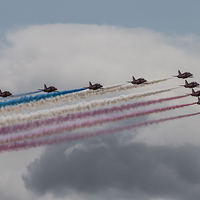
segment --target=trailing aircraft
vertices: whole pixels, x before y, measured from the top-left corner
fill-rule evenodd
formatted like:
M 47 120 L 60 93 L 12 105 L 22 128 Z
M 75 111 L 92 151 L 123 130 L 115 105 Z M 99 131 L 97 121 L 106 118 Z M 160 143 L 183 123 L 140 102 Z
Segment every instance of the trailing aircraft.
M 178 71 L 178 75 L 173 77 L 183 78 L 183 79 L 191 77 L 189 78 L 193 78 L 193 74 L 192 74 L 189 72 L 187 72 L 181 73 L 179 69 Z
M 47 87 L 45 83 L 44 85 L 44 89 L 38 89 L 38 90 L 50 93 L 53 92 L 58 92 L 56 90 L 58 89 L 53 86 L 51 86 Z
M 141 78 L 135 79 L 134 75 L 133 77 L 132 75 L 133 81 L 127 81 L 128 83 L 137 84 L 141 84 L 146 82 L 148 81 L 143 78 Z
M 13 95 L 11 94 L 13 93 L 11 93 L 8 91 L 6 91 L 2 92 L 0 88 L 0 96 L 4 98 L 5 97 Z
M 200 105 L 200 98 L 198 96 L 198 100 L 197 104 Z
M 180 85 L 183 86 L 186 88 L 191 88 L 198 87 L 200 85 L 196 82 L 192 82 L 188 83 L 186 79 L 185 81 L 185 85 Z
M 200 90 L 195 92 L 192 88 L 192 94 L 189 95 L 194 96 L 200 96 Z
M 93 84 L 89 81 L 89 85 L 88 89 L 96 90 L 101 88 L 104 87 L 100 84 L 99 83 Z

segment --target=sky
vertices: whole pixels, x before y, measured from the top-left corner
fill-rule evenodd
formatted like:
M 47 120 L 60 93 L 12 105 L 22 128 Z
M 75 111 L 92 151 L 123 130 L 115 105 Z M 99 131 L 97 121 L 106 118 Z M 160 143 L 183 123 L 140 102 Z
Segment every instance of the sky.
M 105 86 L 124 83 L 131 80 L 132 76 L 145 78 L 149 81 L 171 77 L 177 74 L 178 69 L 182 72 L 189 71 L 194 74 L 194 79 L 189 80 L 200 82 L 200 61 L 199 57 L 200 49 L 200 29 L 198 25 L 200 1 L 195 0 L 188 1 L 184 0 L 163 1 L 155 0 L 114 0 L 101 1 L 93 0 L 63 0 L 55 1 L 51 0 L 35 1 L 31 0 L 7 1 L 1 0 L 0 5 L 0 77 L 2 90 L 8 90 L 15 94 L 26 92 L 31 92 L 43 87 L 43 83 L 56 86 L 60 91 L 80 88 L 88 86 L 88 81 L 99 82 Z M 200 182 L 200 160 L 199 153 L 200 149 L 198 115 L 193 117 L 177 120 L 115 133 L 62 144 L 17 151 L 0 153 L 0 190 L 1 198 L 7 200 L 17 200 L 34 199 L 45 200 L 49 199 L 64 200 L 106 199 L 169 200 L 197 200 L 200 196 L 199 188 Z M 189 107 L 122 121 L 91 128 L 88 130 L 93 131 L 99 128 L 107 128 L 166 117 L 197 112 L 200 110 L 196 104 Z M 141 93 L 183 85 L 185 81 L 175 78 L 160 83 L 126 91 L 99 96 L 73 102 L 71 104 L 86 102 L 97 99 L 101 99 L 134 93 Z M 185 94 L 192 91 L 183 87 L 169 92 L 136 100 L 151 100 Z M 159 105 L 151 106 L 140 110 L 194 102 L 198 100 L 192 97 L 188 97 Z M 31 110 L 26 114 L 31 114 Z M 16 114 L 12 113 L 11 117 Z
M 0 14 L 0 18 L 1 30 L 5 30 L 11 28 L 16 28 L 22 26 L 62 23 L 89 24 L 103 25 L 104 24 L 127 27 L 131 28 L 140 27 L 152 29 L 156 31 L 174 34 L 200 34 L 200 29 L 198 25 L 199 11 L 200 2 L 197 0 L 171 0 L 167 1 L 161 0 L 107 0 L 109 1 L 103 0 L 100 1 L 96 0 L 61 0 L 57 1 L 53 0 L 45 0 L 41 1 L 37 0 L 20 0 L 18 1 L 10 0 L 8 1 L 1 1 Z

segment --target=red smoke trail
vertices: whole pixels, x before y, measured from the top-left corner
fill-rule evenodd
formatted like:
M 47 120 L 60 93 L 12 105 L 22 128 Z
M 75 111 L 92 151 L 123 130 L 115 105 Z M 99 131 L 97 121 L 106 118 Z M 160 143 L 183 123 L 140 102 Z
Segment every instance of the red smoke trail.
M 71 131 L 77 129 L 99 125 L 116 121 L 131 118 L 141 116 L 149 114 L 154 113 L 162 112 L 178 108 L 180 108 L 196 104 L 197 103 L 191 103 L 189 104 L 185 104 L 173 106 L 170 106 L 162 108 L 158 108 L 150 110 L 144 111 L 140 111 L 127 114 L 120 115 L 92 120 L 85 121 L 68 125 L 59 126 L 59 127 L 43 129 L 39 131 L 31 132 L 32 133 L 29 132 L 24 134 L 13 136 L 8 137 L 0 139 L 0 143 L 2 144 L 5 143 L 9 143 L 24 140 L 29 139 L 33 139 L 39 137 L 47 136 L 49 135 L 58 134 L 62 133 L 66 131 Z M 64 120 L 58 121 L 62 118 L 59 117 L 57 122 L 60 123 L 58 122 L 62 123 L 63 121 Z
M 88 132 L 80 134 L 73 134 L 60 137 L 49 138 L 41 139 L 34 139 L 30 141 L 25 141 L 20 143 L 18 142 L 7 144 L 0 145 L 0 152 L 6 151 L 10 151 L 24 149 L 32 148 L 41 146 L 48 145 L 59 144 L 65 142 L 70 142 L 75 140 L 79 140 L 101 135 L 114 133 L 118 131 L 121 131 L 149 125 L 154 124 L 156 124 L 167 121 L 193 116 L 200 114 L 200 112 L 197 112 L 197 113 L 182 115 L 177 116 L 173 117 L 157 119 L 158 120 L 152 120 L 135 124 L 128 125 L 114 128 L 110 129 L 97 131 L 93 132 Z
M 173 100 L 178 99 L 189 96 L 190 95 L 181 95 L 183 96 L 178 96 L 167 98 L 162 98 L 162 99 L 146 101 L 123 105 L 119 106 L 115 106 L 110 108 L 105 108 L 92 111 L 81 112 L 75 113 L 71 113 L 64 116 L 55 117 L 50 119 L 46 119 L 42 120 L 32 121 L 25 124 L 25 123 L 18 124 L 10 126 L 4 126 L 0 128 L 0 135 L 4 135 L 10 133 L 16 133 L 22 131 L 28 130 L 34 128 L 36 128 L 43 125 L 49 125 L 55 123 L 60 123 L 64 121 L 73 120 L 77 119 L 82 118 L 105 114 L 110 114 L 114 112 L 119 112 L 133 108 L 137 108 L 143 106 L 145 106 L 153 104 L 160 103 Z M 51 111 L 51 113 L 47 116 L 45 117 L 51 117 L 53 113 L 55 116 L 55 113 Z M 22 121 L 25 121 L 24 117 L 23 119 L 22 117 Z M 35 115 L 33 117 L 37 119 Z
M 47 118 L 52 118 L 61 115 L 65 115 L 66 113 L 79 112 L 81 111 L 93 109 L 97 107 L 101 107 L 123 102 L 126 102 L 133 99 L 138 98 L 144 97 L 161 93 L 169 91 L 175 88 L 171 88 L 171 89 L 160 90 L 141 94 L 137 94 L 121 95 L 117 97 L 107 98 L 102 99 L 98 100 L 94 100 L 89 102 L 84 102 L 76 104 L 72 106 L 64 106 L 59 108 L 55 108 L 41 111 L 42 110 L 28 114 L 23 114 L 25 115 L 20 114 L 12 116 L 1 116 L 0 119 L 0 126 L 8 126 L 14 124 L 24 123 Z M 23 110 L 21 106 L 20 109 L 22 109 Z

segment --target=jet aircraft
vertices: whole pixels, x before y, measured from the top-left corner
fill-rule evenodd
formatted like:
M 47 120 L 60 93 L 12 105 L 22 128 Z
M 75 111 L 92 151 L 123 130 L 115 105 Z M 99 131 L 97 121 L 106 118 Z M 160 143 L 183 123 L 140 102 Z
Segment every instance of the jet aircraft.
M 5 97 L 13 95 L 11 94 L 13 93 L 11 93 L 8 91 L 6 91 L 2 92 L 0 88 L 0 96 L 4 98 Z
M 133 81 L 127 81 L 128 83 L 137 84 L 141 84 L 146 82 L 148 80 L 143 79 L 145 78 L 141 78 L 135 79 L 134 75 L 133 77 L 132 75 Z
M 179 69 L 178 71 L 178 75 L 173 77 L 183 78 L 183 79 L 191 77 L 189 78 L 193 78 L 193 74 L 192 74 L 189 72 L 187 72 L 181 73 Z
M 58 89 L 53 86 L 51 86 L 47 87 L 45 83 L 44 85 L 44 89 L 39 89 L 37 90 L 43 91 L 49 93 L 54 92 L 58 92 L 56 90 Z
M 194 96 L 200 96 L 200 90 L 195 92 L 193 88 L 192 90 L 192 94 L 189 95 Z
M 197 104 L 200 105 L 200 98 L 198 96 L 198 100 Z
M 89 81 L 89 85 L 88 89 L 96 90 L 101 88 L 104 87 L 100 84 L 99 83 L 93 84 Z
M 192 82 L 188 83 L 186 79 L 185 81 L 185 85 L 180 85 L 183 86 L 186 88 L 193 88 L 198 86 L 200 85 L 196 82 Z

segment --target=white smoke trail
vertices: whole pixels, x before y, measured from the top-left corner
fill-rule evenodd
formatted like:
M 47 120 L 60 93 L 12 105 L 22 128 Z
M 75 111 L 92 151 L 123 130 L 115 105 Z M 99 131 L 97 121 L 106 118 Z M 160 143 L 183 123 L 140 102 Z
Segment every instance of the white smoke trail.
M 164 78 L 166 79 L 161 79 L 148 82 L 147 82 L 143 84 L 137 85 L 133 84 L 129 84 L 116 86 L 112 88 L 111 87 L 106 90 L 108 88 L 90 91 L 90 94 L 88 93 L 89 96 L 103 95 L 109 92 L 109 93 L 118 92 L 125 90 L 141 87 L 143 87 L 147 85 L 150 85 L 165 81 L 170 79 L 172 78 Z
M 19 123 L 23 123 L 46 118 L 56 117 L 56 116 L 65 114 L 70 112 L 74 112 L 88 110 L 98 107 L 108 106 L 109 105 L 117 103 L 126 102 L 130 100 L 149 96 L 170 91 L 177 88 L 168 88 L 170 89 L 159 90 L 146 93 L 138 94 L 121 95 L 117 97 L 101 99 L 102 100 L 96 100 L 88 102 L 79 103 L 75 105 L 71 106 L 64 106 L 59 108 L 55 108 L 46 110 L 38 111 L 33 113 L 27 114 L 21 114 L 10 116 L 2 116 L 0 119 L 0 126 L 5 126 Z M 22 105 L 26 106 L 26 104 L 21 104 L 20 107 L 22 110 Z
M 119 86 L 114 86 L 115 87 L 114 89 L 112 85 L 111 88 L 106 89 L 100 89 L 96 91 L 82 91 L 74 93 L 64 95 L 51 98 L 43 100 L 36 101 L 24 104 L 20 104 L 15 106 L 7 106 L 0 109 L 0 114 L 6 114 L 10 112 L 14 112 L 16 113 L 20 112 L 24 110 L 30 109 L 34 109 L 38 107 L 44 106 L 48 106 L 53 104 L 70 102 L 74 100 L 78 100 L 87 98 L 93 96 L 102 95 L 108 93 L 119 92 L 119 91 L 131 89 L 136 87 L 140 87 L 144 86 L 161 82 L 165 81 L 172 78 L 167 78 L 163 79 L 152 81 L 146 84 L 136 85 L 129 85 L 125 86 L 121 85 L 118 87 Z

